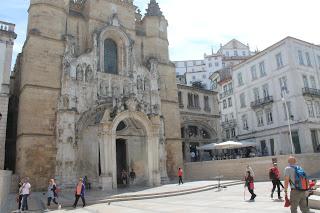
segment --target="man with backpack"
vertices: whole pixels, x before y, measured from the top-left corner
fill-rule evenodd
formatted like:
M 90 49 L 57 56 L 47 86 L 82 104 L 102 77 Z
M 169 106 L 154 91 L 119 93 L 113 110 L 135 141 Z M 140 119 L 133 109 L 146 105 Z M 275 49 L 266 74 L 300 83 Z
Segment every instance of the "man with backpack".
M 273 163 L 273 167 L 271 169 L 270 167 L 269 173 L 269 177 L 272 182 L 273 186 L 271 193 L 271 198 L 273 198 L 273 195 L 276 188 L 277 186 L 278 198 L 279 200 L 283 198 L 281 197 L 280 192 L 280 184 L 281 186 L 280 177 L 280 172 L 277 166 L 277 163 Z
M 309 211 L 306 200 L 306 192 L 308 189 L 308 181 L 307 176 L 303 169 L 299 166 L 298 167 L 296 159 L 292 156 L 290 156 L 288 160 L 289 166 L 285 168 L 285 194 L 287 198 L 288 192 L 288 186 L 290 185 L 291 190 L 290 195 L 291 213 L 297 213 L 297 207 L 299 206 L 302 213 L 308 213 Z

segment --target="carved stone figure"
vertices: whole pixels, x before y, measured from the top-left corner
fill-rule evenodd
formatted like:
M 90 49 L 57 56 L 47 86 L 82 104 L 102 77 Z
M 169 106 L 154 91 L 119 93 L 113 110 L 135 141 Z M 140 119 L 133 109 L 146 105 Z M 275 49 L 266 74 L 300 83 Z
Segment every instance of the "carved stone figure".
M 137 88 L 138 92 L 141 92 L 143 89 L 143 80 L 140 75 L 137 77 Z
M 66 41 L 66 45 L 63 60 L 63 67 L 65 71 L 69 71 L 68 70 L 70 66 L 71 61 L 75 56 L 75 52 L 76 44 L 74 36 L 68 35 L 65 37 Z
M 76 69 L 76 80 L 79 81 L 83 81 L 83 70 L 81 64 L 79 64 Z
M 90 65 L 88 65 L 85 72 L 86 74 L 86 82 L 91 82 L 93 79 L 93 73 L 92 69 Z

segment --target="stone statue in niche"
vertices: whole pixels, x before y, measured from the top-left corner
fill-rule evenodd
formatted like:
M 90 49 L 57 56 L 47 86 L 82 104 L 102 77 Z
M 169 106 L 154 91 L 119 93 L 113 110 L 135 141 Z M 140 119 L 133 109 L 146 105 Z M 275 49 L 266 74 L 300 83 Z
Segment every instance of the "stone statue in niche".
M 140 75 L 137 77 L 137 88 L 138 92 L 141 92 L 143 89 L 143 80 Z
M 123 94 L 126 98 L 127 97 L 130 95 L 130 86 L 129 82 L 125 81 L 123 87 Z
M 158 74 L 158 61 L 157 59 L 152 57 L 152 58 L 149 59 L 147 65 L 149 70 L 152 75 L 153 78 L 156 78 Z
M 108 86 L 108 82 L 106 81 L 101 81 L 100 84 L 100 89 L 99 89 L 101 97 L 102 96 L 107 96 L 108 94 L 108 89 L 109 91 Z
M 63 107 L 66 109 L 70 108 L 69 107 L 69 100 L 68 96 L 64 95 L 66 96 L 63 96 Z
M 144 83 L 144 89 L 145 91 L 149 91 L 150 89 L 150 80 L 146 77 L 145 76 Z
M 86 72 L 85 70 L 86 76 L 86 82 L 91 82 L 93 79 L 93 73 L 92 69 L 90 65 L 89 64 L 86 68 Z
M 83 70 L 81 64 L 79 64 L 76 69 L 76 80 L 79 81 L 83 81 Z

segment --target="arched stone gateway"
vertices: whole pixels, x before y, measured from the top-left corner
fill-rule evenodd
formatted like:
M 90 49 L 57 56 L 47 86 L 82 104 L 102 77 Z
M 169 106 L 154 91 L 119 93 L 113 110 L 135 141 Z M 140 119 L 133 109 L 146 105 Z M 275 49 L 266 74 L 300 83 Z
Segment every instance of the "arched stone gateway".
M 159 144 L 160 116 L 149 117 L 143 113 L 135 111 L 125 111 L 117 115 L 112 121 L 111 121 L 104 118 L 101 122 L 102 130 L 102 136 L 100 140 L 101 154 L 102 157 L 101 162 L 101 180 L 103 189 L 113 188 L 117 188 L 120 183 L 119 180 L 119 173 L 123 168 L 127 171 L 134 169 L 137 175 L 137 183 L 146 184 L 150 186 L 155 186 L 160 185 Z M 118 125 L 123 122 L 125 123 L 125 128 L 117 131 Z

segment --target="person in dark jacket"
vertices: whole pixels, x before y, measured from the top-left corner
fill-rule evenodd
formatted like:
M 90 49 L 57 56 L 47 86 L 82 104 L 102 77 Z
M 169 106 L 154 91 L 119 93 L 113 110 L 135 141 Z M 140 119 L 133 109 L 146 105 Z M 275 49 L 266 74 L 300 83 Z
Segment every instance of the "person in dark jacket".
M 250 201 L 254 201 L 255 197 L 257 196 L 254 192 L 254 180 L 253 176 L 252 176 L 250 171 L 247 171 L 247 174 L 245 178 L 245 187 L 247 187 L 249 192 L 250 192 L 251 196 Z
M 85 186 L 83 182 L 83 180 L 84 179 L 80 178 L 75 190 L 75 201 L 73 205 L 74 208 L 76 208 L 79 198 L 81 197 L 83 205 L 84 208 L 86 204 L 85 201 Z
M 277 163 L 273 163 L 273 167 L 271 169 L 270 167 L 269 173 L 269 177 L 272 182 L 273 186 L 271 193 L 271 198 L 273 198 L 273 195 L 276 188 L 277 187 L 278 198 L 279 200 L 283 198 L 281 197 L 280 192 L 280 184 L 281 186 L 280 177 L 280 172 L 277 166 Z

